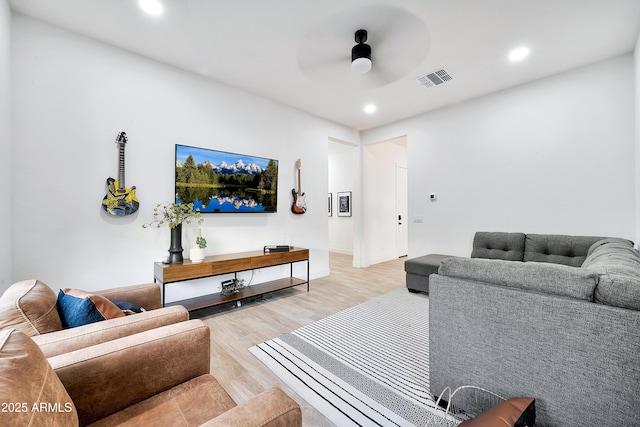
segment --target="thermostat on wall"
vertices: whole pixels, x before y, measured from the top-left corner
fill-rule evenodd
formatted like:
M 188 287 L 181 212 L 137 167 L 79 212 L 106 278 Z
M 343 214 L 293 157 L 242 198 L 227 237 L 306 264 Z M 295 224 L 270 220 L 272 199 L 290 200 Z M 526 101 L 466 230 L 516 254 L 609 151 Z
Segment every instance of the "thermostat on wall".
M 435 193 L 431 193 L 429 196 L 430 201 L 435 202 L 437 199 L 437 195 Z

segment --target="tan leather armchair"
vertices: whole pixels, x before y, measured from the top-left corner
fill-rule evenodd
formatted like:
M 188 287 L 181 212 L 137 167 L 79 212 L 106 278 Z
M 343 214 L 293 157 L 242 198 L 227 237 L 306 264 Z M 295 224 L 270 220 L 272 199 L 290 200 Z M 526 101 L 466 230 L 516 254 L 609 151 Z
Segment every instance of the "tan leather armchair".
M 271 427 L 302 426 L 300 406 L 278 388 L 272 388 L 239 405 L 235 403 L 210 373 L 210 330 L 200 319 L 173 324 L 46 359 L 37 345 L 23 333 L 13 330 L 0 331 L 0 402 L 15 402 L 8 412 L 0 412 L 0 425 L 7 426 L 17 425 L 144 426 L 264 426 Z
M 69 329 L 64 329 L 56 305 L 58 296 L 49 286 L 38 280 L 26 280 L 13 284 L 0 298 L 0 329 L 15 328 L 30 336 L 39 345 L 46 356 L 50 357 L 158 327 L 184 321 L 189 319 L 189 313 L 183 306 L 161 308 L 160 287 L 153 283 L 121 287 L 94 292 L 108 299 L 125 301 L 137 304 L 148 310 L 143 313 L 107 320 Z

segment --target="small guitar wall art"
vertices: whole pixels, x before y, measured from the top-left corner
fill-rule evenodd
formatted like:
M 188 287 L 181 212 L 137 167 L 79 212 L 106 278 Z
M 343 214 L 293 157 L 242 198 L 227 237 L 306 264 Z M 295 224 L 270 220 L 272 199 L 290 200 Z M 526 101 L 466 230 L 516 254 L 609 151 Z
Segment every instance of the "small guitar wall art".
M 116 143 L 118 147 L 119 155 L 119 161 L 118 180 L 109 177 L 106 181 L 107 192 L 102 201 L 102 207 L 108 214 L 116 216 L 125 216 L 135 213 L 139 207 L 139 202 L 135 193 L 136 186 L 128 188 L 125 185 L 125 145 L 127 142 L 127 137 L 125 132 L 120 132 L 116 139 Z
M 297 190 L 292 188 L 293 202 L 291 210 L 294 214 L 304 214 L 307 208 L 306 206 L 305 193 L 301 192 L 301 161 L 299 158 L 296 163 L 297 175 Z

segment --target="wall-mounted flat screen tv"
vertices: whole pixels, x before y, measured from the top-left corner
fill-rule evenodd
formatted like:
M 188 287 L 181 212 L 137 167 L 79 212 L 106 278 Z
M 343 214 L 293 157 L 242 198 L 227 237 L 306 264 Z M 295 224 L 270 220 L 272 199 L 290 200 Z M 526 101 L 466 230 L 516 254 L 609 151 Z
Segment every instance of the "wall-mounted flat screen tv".
M 198 209 L 203 213 L 271 213 L 277 211 L 278 160 L 276 160 L 203 148 L 199 148 L 176 144 L 175 155 L 175 186 L 176 202 L 194 203 L 194 209 Z

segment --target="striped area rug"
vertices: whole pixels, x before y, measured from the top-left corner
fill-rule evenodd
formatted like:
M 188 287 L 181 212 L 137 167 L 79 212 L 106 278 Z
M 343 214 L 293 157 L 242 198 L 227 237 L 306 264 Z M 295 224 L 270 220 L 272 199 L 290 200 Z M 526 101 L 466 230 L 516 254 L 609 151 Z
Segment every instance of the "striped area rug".
M 337 426 L 403 426 L 456 425 L 462 420 L 448 416 L 447 422 L 436 415 L 434 397 L 429 393 L 428 344 L 428 296 L 420 294 L 412 294 L 402 289 L 365 302 L 248 349 L 291 388 Z

